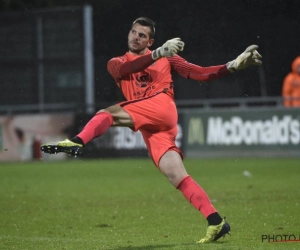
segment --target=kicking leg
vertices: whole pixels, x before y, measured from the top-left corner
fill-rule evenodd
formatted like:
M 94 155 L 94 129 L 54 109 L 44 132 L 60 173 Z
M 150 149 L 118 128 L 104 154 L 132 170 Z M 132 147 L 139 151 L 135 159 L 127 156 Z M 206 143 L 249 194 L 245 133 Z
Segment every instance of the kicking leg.
M 46 143 L 41 146 L 41 150 L 45 153 L 54 154 L 61 152 L 76 156 L 80 154 L 83 146 L 93 139 L 99 137 L 107 131 L 110 126 L 125 126 L 129 127 L 133 126 L 133 122 L 131 118 L 128 113 L 123 110 L 123 108 L 117 105 L 113 105 L 105 109 L 98 111 L 94 117 L 88 122 L 80 133 L 71 139 L 67 139 L 63 141 Z
M 83 129 L 76 137 L 71 139 L 71 141 L 85 145 L 91 140 L 100 136 L 106 132 L 110 126 L 124 126 L 129 127 L 133 126 L 133 122 L 131 118 L 127 112 L 125 112 L 123 108 L 117 105 L 113 105 L 105 109 L 98 111 L 96 115 L 89 121 Z

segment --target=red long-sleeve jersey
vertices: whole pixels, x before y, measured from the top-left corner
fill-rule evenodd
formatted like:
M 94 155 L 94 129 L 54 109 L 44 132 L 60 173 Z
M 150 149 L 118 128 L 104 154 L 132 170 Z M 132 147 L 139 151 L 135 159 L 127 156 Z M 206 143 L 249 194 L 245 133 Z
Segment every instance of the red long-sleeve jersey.
M 230 73 L 227 69 L 225 64 L 216 66 L 202 67 L 188 62 L 183 58 L 177 55 L 170 57 L 165 57 L 155 61 L 152 60 L 151 55 L 151 51 L 147 50 L 146 54 L 141 56 L 132 54 L 128 52 L 122 56 L 112 58 L 107 64 L 107 68 L 109 72 L 115 80 L 116 83 L 122 91 L 127 100 L 133 100 L 150 96 L 168 89 L 167 94 L 174 98 L 173 79 L 172 81 L 171 71 L 173 70 L 185 78 L 200 81 L 208 81 L 226 75 Z

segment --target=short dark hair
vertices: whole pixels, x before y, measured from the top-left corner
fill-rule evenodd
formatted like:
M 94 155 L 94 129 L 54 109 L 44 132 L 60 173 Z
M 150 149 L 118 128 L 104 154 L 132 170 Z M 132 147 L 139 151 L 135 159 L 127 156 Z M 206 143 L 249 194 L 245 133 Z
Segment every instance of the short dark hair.
M 143 26 L 149 27 L 151 32 L 150 33 L 150 38 L 153 38 L 155 34 L 155 22 L 149 18 L 145 17 L 140 17 L 136 19 L 132 24 L 132 26 L 137 23 Z

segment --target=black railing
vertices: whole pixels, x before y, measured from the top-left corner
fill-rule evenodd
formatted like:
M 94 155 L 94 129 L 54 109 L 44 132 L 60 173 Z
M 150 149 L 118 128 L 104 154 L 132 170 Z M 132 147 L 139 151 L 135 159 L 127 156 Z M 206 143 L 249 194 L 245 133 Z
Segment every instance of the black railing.
M 214 109 L 239 109 L 262 108 L 284 108 L 283 103 L 283 97 L 248 97 L 246 98 L 239 98 L 217 99 L 205 99 L 179 100 L 175 101 L 178 109 L 191 108 Z M 73 104 L 57 103 L 55 104 L 50 104 L 38 105 L 34 104 L 30 105 L 14 105 L 0 106 L 0 115 L 10 115 L 14 114 L 31 113 L 54 113 L 68 112 L 85 113 L 87 109 L 86 104 Z M 91 105 L 90 108 L 96 112 L 97 110 L 105 108 L 114 104 L 116 104 L 112 102 L 98 102 L 94 105 Z

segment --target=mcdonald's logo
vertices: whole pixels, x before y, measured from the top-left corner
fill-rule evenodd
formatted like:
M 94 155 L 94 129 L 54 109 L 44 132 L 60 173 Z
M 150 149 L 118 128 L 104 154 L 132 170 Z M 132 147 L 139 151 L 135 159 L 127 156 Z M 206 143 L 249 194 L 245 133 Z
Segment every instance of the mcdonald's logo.
M 205 142 L 204 133 L 204 129 L 202 119 L 198 117 L 192 117 L 189 119 L 188 128 L 188 145 L 198 144 L 203 145 Z

